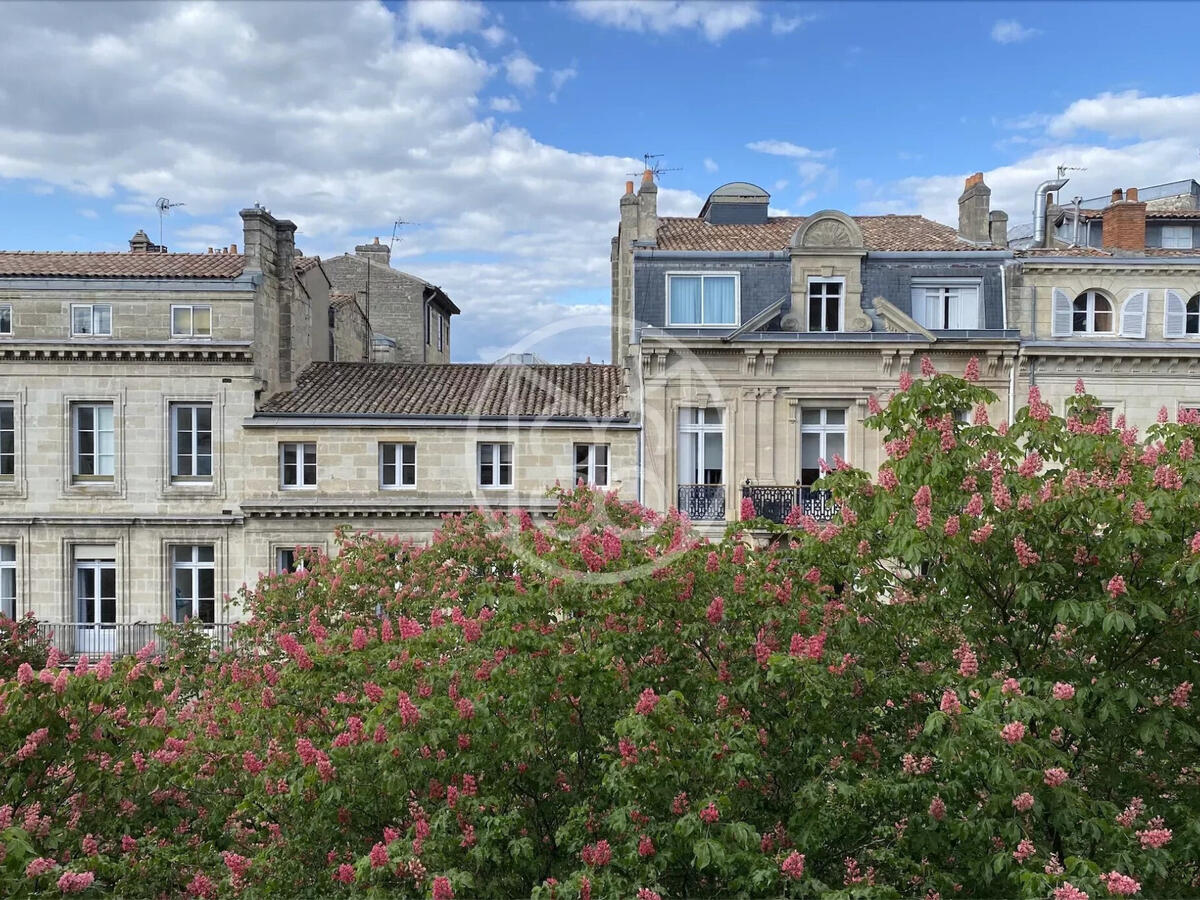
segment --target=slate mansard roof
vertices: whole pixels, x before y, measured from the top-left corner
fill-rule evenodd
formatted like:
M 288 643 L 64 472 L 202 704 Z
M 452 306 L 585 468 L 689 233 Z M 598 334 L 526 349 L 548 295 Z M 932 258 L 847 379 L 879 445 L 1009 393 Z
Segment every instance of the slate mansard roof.
M 243 254 L 219 253 L 194 254 L 174 253 L 0 251 L 0 277 L 80 277 L 103 278 L 203 278 L 224 279 L 238 277 L 247 266 Z
M 807 217 L 771 217 L 763 224 L 710 224 L 701 218 L 679 217 L 659 217 L 657 233 L 657 249 L 664 250 L 729 252 L 734 251 L 779 251 L 788 249 L 793 235 Z M 861 231 L 866 251 L 920 252 L 925 251 L 980 251 L 1005 249 L 991 244 L 978 244 L 959 239 L 955 228 L 915 215 L 851 216 Z
M 302 373 L 294 390 L 273 395 L 259 411 L 259 415 L 443 417 L 467 418 L 494 417 L 593 419 L 626 419 L 620 371 L 616 366 L 587 364 L 518 366 L 489 364 L 402 364 L 317 362 Z

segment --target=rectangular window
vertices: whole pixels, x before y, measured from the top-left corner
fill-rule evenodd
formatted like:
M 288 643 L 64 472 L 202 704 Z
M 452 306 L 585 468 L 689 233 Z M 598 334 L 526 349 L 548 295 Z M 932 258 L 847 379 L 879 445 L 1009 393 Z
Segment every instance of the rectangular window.
M 980 327 L 980 312 L 979 289 L 978 285 L 950 285 L 914 284 L 912 290 L 912 311 L 914 320 L 929 330 L 976 329 Z
M 213 457 L 212 404 L 198 404 L 177 403 L 170 406 L 171 435 L 171 481 L 208 483 L 212 481 Z
M 16 546 L 12 544 L 0 544 L 0 614 L 11 619 L 16 619 Z
M 197 337 L 210 338 L 212 333 L 212 313 L 211 306 L 201 306 L 187 305 L 187 306 L 171 306 L 171 337 Z
M 77 546 L 74 555 L 74 595 L 76 619 L 76 649 L 77 653 L 100 654 L 116 652 L 117 590 L 115 547 L 82 548 Z
M 842 310 L 842 297 L 843 283 L 839 280 L 810 279 L 808 286 L 809 318 L 809 332 L 841 332 Z
M 315 555 L 315 549 L 311 547 L 278 547 L 275 552 L 275 565 L 274 572 L 279 573 L 290 573 L 306 571 L 306 559 L 311 555 Z
M 13 335 L 12 313 L 12 309 L 11 305 L 0 305 L 0 335 Z
M 0 481 L 12 481 L 15 476 L 15 407 L 11 401 L 0 401 Z
M 738 278 L 734 275 L 673 275 L 667 275 L 669 302 L 669 325 L 698 325 L 713 326 L 738 324 L 737 300 L 738 292 Z
M 679 437 L 679 482 L 683 484 L 704 485 L 723 485 L 723 411 L 719 408 L 686 408 L 680 408 Z
M 512 443 L 479 443 L 477 450 L 479 481 L 480 487 L 511 488 L 513 484 Z
M 577 443 L 574 447 L 575 475 L 576 484 L 580 482 L 590 486 L 605 487 L 609 484 L 609 444 L 599 444 Z
M 188 619 L 197 619 L 210 625 L 215 622 L 216 588 L 215 583 L 215 551 L 213 545 L 182 545 L 171 547 L 172 569 L 173 622 L 181 623 Z
M 1161 247 L 1168 249 L 1193 249 L 1193 231 L 1192 226 L 1184 225 L 1164 225 L 1161 229 Z
M 280 443 L 280 484 L 283 489 L 303 489 L 316 487 L 317 481 L 317 460 L 315 443 Z
M 415 487 L 416 479 L 415 443 L 379 443 L 380 487 L 384 489 L 399 489 Z
M 72 473 L 76 481 L 113 481 L 115 456 L 114 417 L 113 403 L 72 403 Z
M 111 336 L 111 304 L 72 304 L 71 309 L 72 336 Z
M 846 410 L 842 408 L 802 408 L 801 413 L 801 452 L 800 469 L 802 486 L 812 486 L 821 476 L 821 463 L 833 467 L 835 456 L 846 458 Z

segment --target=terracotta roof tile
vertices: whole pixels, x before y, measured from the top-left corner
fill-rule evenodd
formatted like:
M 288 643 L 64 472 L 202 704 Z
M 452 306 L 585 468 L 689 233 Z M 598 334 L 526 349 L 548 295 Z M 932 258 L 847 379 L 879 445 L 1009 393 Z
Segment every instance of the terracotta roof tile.
M 625 418 L 623 386 L 617 366 L 587 364 L 518 366 L 486 364 L 402 364 L 317 362 L 304 371 L 294 389 L 272 396 L 260 410 L 260 414 L 419 416 L 481 417 L 500 416 L 590 418 Z
M 1120 251 L 1080 246 L 1076 247 L 1042 248 L 1033 248 L 1017 251 L 1016 256 L 1021 257 L 1036 258 L 1061 257 L 1112 258 L 1119 256 L 1128 256 Z M 1136 257 L 1159 258 L 1196 258 L 1200 261 L 1200 249 L 1181 249 L 1147 248 L 1132 254 Z
M 104 252 L 46 252 L 0 251 L 0 277 L 43 277 L 194 278 L 231 278 L 240 275 L 246 266 L 245 256 L 238 254 L 219 253 L 207 254 Z
M 1165 209 L 1148 209 L 1146 215 L 1148 219 L 1191 219 L 1200 218 L 1200 210 L 1194 209 L 1181 209 L 1177 210 Z M 1103 218 L 1104 209 L 1080 209 L 1080 219 L 1092 219 Z M 1062 209 L 1064 215 L 1073 212 L 1069 206 Z
M 303 256 L 293 258 L 293 268 L 296 274 L 303 274 L 318 265 L 321 261 L 318 256 Z
M 765 224 L 712 225 L 699 218 L 681 217 L 663 217 L 658 220 L 657 247 L 663 250 L 734 251 L 759 251 L 786 250 L 796 229 L 805 222 L 805 217 L 771 217 Z M 852 216 L 862 232 L 867 251 L 971 251 L 1004 249 L 990 244 L 976 244 L 960 240 L 954 228 L 916 215 Z
M 339 309 L 343 307 L 349 306 L 354 304 L 356 300 L 356 295 L 352 293 L 336 292 L 331 292 L 329 296 L 331 305 Z

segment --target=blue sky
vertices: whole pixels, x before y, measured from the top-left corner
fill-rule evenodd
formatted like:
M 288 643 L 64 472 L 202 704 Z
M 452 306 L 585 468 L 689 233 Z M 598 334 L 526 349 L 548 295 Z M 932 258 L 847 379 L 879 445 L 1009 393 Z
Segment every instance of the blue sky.
M 623 182 L 646 151 L 663 155 L 662 213 L 695 215 L 706 193 L 728 180 L 749 180 L 767 188 L 779 213 L 803 214 L 831 206 L 855 213 L 920 212 L 952 223 L 963 176 L 981 169 L 1013 224 L 1029 220 L 1033 188 L 1061 163 L 1080 167 L 1064 195 L 1096 196 L 1118 187 L 1193 177 L 1200 169 L 1200 90 L 1178 64 L 1162 66 L 1164 35 L 1192 32 L 1200 15 L 1192 4 L 706 3 L 630 0 L 612 2 L 384 4 L 368 1 L 286 7 L 285 3 L 7 4 L 0 48 L 7 62 L 0 77 L 0 246 L 11 249 L 120 249 L 139 226 L 157 238 L 156 196 L 184 202 L 165 222 L 165 240 L 175 250 L 241 243 L 237 209 L 258 201 L 299 224 L 298 242 L 306 252 L 332 256 L 376 234 L 389 238 L 396 217 L 420 223 L 404 228 L 392 262 L 444 286 L 464 312 L 454 323 L 455 360 L 491 359 L 516 348 L 558 360 L 607 358 L 608 251 Z

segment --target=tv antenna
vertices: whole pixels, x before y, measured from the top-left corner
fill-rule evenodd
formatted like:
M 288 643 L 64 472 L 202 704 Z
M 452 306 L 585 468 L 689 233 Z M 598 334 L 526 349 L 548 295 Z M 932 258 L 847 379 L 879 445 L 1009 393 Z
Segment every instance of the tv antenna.
M 631 176 L 640 175 L 647 171 L 651 172 L 656 179 L 659 179 L 663 173 L 671 172 L 682 171 L 682 167 L 675 167 L 667 168 L 663 167 L 661 163 L 656 161 L 661 159 L 664 154 L 652 154 L 646 153 L 642 155 L 644 163 L 644 167 L 642 172 L 638 172 L 626 173 Z
M 1057 165 L 1057 177 L 1060 178 L 1064 177 L 1065 173 L 1070 172 L 1086 172 L 1088 168 L 1080 167 L 1068 166 L 1064 164 Z
M 172 208 L 180 207 L 187 204 L 183 202 L 171 202 L 167 197 L 160 197 L 156 200 L 155 205 L 159 214 L 160 226 L 159 245 L 162 246 L 163 242 L 163 217 L 168 214 Z
M 393 249 L 398 237 L 400 237 L 399 230 L 401 226 L 410 225 L 419 226 L 421 223 L 405 220 L 399 218 L 394 221 L 391 240 L 389 246 L 389 250 Z

